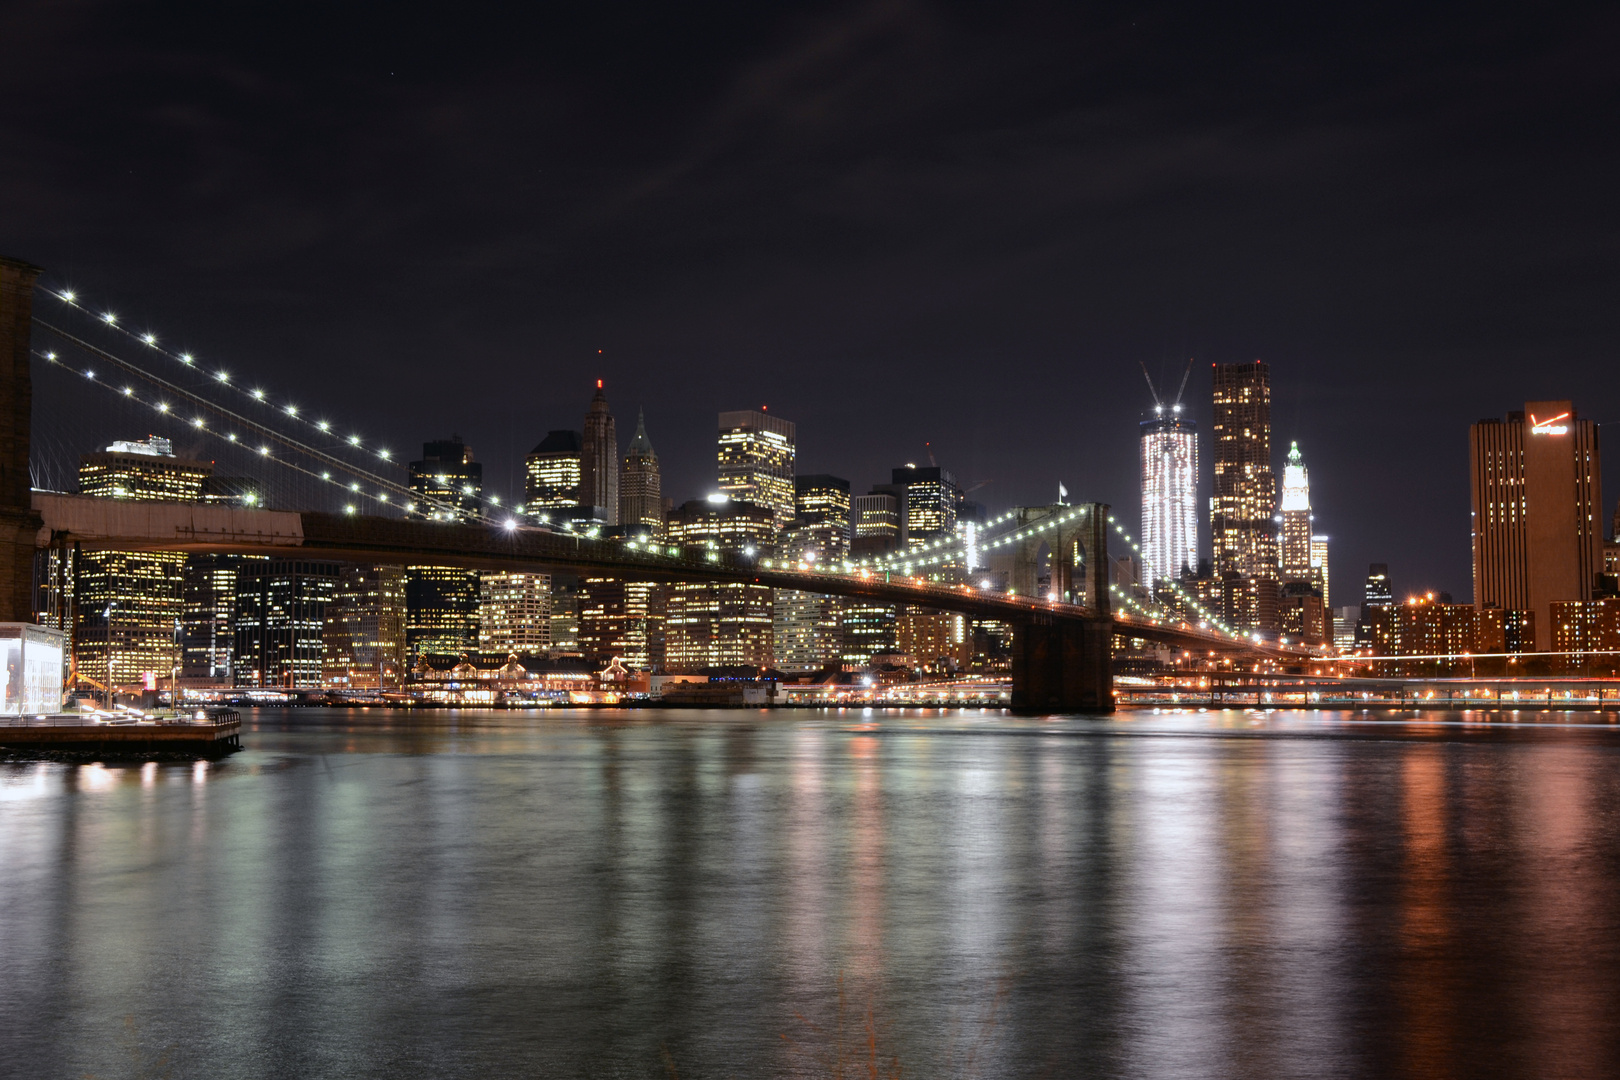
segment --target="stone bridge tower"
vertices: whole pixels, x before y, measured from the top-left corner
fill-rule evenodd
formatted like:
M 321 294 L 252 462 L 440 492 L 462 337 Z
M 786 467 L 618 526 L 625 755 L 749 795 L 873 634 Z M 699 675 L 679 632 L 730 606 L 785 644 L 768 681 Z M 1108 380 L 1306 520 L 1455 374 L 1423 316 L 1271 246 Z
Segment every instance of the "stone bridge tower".
M 42 521 L 31 505 L 30 434 L 32 397 L 30 355 L 33 284 L 42 269 L 24 262 L 0 256 L 0 621 L 33 622 L 33 570 L 35 546 Z

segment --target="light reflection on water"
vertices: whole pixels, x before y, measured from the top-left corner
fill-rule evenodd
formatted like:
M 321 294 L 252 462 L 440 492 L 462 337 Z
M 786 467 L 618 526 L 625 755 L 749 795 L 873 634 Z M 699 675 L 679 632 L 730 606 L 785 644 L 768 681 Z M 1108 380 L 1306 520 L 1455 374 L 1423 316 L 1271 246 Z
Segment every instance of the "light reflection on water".
M 0 1073 L 45 1076 L 665 1076 L 866 1075 L 869 1063 L 917 1076 L 1602 1076 L 1620 1056 L 1620 843 L 1620 727 L 1614 714 L 1429 715 L 1399 723 L 1360 713 L 1132 712 L 1115 719 L 1018 719 L 974 712 L 417 712 L 308 710 L 249 714 L 246 751 L 217 763 L 0 767 Z

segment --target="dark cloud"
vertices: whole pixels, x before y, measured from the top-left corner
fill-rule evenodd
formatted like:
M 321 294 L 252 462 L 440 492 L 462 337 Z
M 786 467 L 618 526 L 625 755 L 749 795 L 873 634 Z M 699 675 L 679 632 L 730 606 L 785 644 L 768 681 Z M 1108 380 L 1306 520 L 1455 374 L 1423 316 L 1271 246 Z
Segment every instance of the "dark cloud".
M 1311 463 L 1319 525 L 1333 536 L 1339 600 L 1372 559 L 1391 562 L 1399 583 L 1468 591 L 1466 425 L 1531 397 L 1568 396 L 1598 420 L 1620 418 L 1616 244 L 1617 18 L 1604 8 L 1544 7 L 1496 16 L 1471 7 L 977 6 L 890 0 L 832 5 L 544 5 L 515 15 L 492 8 L 48 3 L 10 6 L 0 115 L 0 244 L 187 343 L 409 446 L 454 429 L 470 437 L 498 482 L 546 428 L 576 424 L 600 373 L 624 423 L 643 404 L 674 496 L 697 495 L 711 482 L 714 412 L 764 402 L 798 422 L 804 468 L 840 472 L 865 486 L 925 446 L 997 504 L 1050 499 L 1057 482 L 1135 514 L 1135 424 L 1146 401 L 1137 360 L 1169 378 L 1196 357 L 1190 394 L 1206 412 L 1208 362 L 1264 357 L 1274 365 L 1277 441 L 1299 438 Z

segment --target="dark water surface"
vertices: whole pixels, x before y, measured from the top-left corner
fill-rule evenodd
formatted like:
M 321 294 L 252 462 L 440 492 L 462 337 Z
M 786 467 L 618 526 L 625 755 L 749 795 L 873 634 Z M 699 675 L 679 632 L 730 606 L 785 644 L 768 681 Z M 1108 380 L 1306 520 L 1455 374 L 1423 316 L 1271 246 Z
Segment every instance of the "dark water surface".
M 1397 723 L 1357 714 L 1220 712 L 1033 720 L 970 712 L 416 712 L 299 710 L 252 713 L 245 752 L 216 764 L 0 765 L 0 1072 L 9 1077 L 892 1077 L 1620 1076 L 1620 725 L 1612 714 L 1558 714 L 1513 726 L 1440 712 Z

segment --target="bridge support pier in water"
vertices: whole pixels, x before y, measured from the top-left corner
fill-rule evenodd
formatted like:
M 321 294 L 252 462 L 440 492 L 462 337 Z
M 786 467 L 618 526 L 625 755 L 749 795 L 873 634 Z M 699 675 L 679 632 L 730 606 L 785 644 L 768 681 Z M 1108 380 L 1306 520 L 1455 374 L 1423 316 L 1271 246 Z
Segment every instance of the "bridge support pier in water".
M 1113 712 L 1114 708 L 1111 647 L 1113 626 L 1110 620 L 1038 619 L 1014 625 L 1011 670 L 1012 709 L 1021 712 Z
M 33 622 L 33 577 L 34 553 L 42 521 L 31 505 L 30 445 L 31 427 L 31 306 L 34 283 L 41 269 L 21 261 L 0 256 L 0 621 Z

